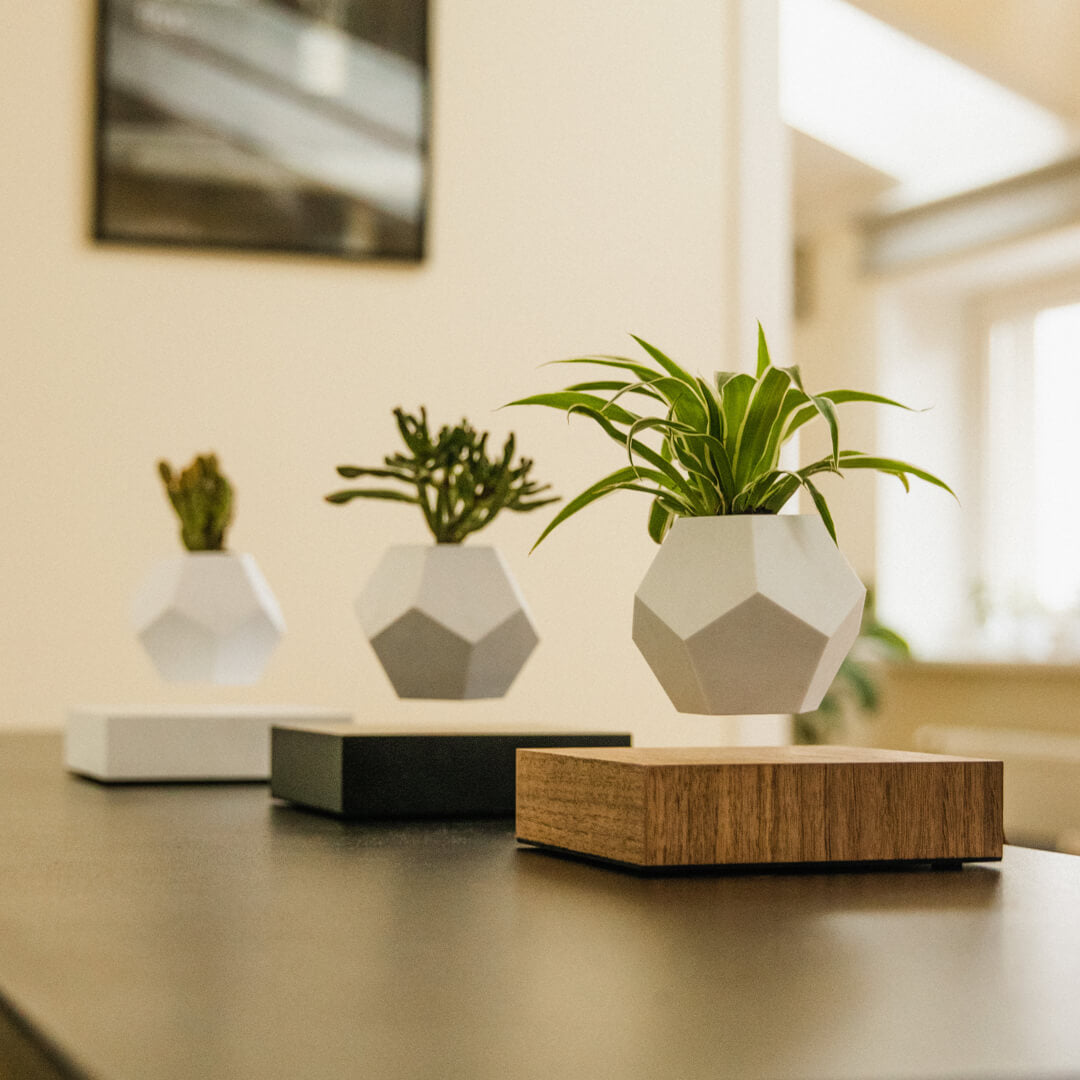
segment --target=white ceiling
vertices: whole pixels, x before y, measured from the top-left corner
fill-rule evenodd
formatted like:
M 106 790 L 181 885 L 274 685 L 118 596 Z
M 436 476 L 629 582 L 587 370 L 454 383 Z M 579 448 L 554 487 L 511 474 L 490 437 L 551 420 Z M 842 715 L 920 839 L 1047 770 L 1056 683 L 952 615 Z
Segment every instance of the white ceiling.
M 1060 116 L 1063 120 L 1080 125 L 1080 0 L 847 0 L 854 6 Z M 804 234 L 869 209 L 890 183 L 887 176 L 801 133 L 793 132 L 793 163 L 796 229 Z
M 1069 120 L 1080 120 L 1080 4 L 1074 0 L 848 0 L 854 6 Z

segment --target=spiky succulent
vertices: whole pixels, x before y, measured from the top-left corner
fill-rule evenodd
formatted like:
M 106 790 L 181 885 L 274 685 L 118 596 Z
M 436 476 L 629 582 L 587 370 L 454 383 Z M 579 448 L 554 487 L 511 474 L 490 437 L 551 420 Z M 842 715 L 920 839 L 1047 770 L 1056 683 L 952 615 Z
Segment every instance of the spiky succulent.
M 158 469 L 169 499 L 181 522 L 181 541 L 188 551 L 224 551 L 225 533 L 231 522 L 233 506 L 233 488 L 221 471 L 215 454 L 199 455 L 177 475 L 165 460 L 158 461 Z
M 394 453 L 384 458 L 384 466 L 376 469 L 341 464 L 336 471 L 347 480 L 365 476 L 389 480 L 404 485 L 406 492 L 390 487 L 339 490 L 325 497 L 328 502 L 342 504 L 357 498 L 385 499 L 418 505 L 437 543 L 460 543 L 471 533 L 486 527 L 503 508 L 524 513 L 558 501 L 558 497 L 534 498 L 551 485 L 540 485 L 527 478 L 534 462 L 523 457 L 514 465 L 515 435 L 509 435 L 499 458 L 489 460 L 486 450 L 489 433 L 478 434 L 465 419 L 456 427 L 443 426 L 434 439 L 429 432 L 426 409 L 421 407 L 418 418 L 397 407 L 393 412 L 408 453 Z
M 690 374 L 653 345 L 633 336 L 657 366 L 619 356 L 576 357 L 556 363 L 591 364 L 627 372 L 631 378 L 601 379 L 573 384 L 562 391 L 535 395 L 510 403 L 541 405 L 590 418 L 628 453 L 629 464 L 602 478 L 564 506 L 543 531 L 537 545 L 557 526 L 596 500 L 620 490 L 642 491 L 653 499 L 647 530 L 659 544 L 676 516 L 777 513 L 802 487 L 808 490 L 831 536 L 836 540 L 834 524 L 825 500 L 812 478 L 821 473 L 864 468 L 896 476 L 907 489 L 910 475 L 952 492 L 944 482 L 932 474 L 901 461 L 840 448 L 836 406 L 848 402 L 866 402 L 908 408 L 888 398 L 854 390 L 834 390 L 812 396 L 804 388 L 798 367 L 773 367 L 760 323 L 756 374 L 720 372 L 710 381 Z M 821 417 L 830 431 L 831 453 L 799 470 L 779 467 L 780 449 L 805 423 Z M 654 415 L 638 415 L 618 399 L 648 400 Z M 645 440 L 651 436 L 659 439 L 655 446 Z

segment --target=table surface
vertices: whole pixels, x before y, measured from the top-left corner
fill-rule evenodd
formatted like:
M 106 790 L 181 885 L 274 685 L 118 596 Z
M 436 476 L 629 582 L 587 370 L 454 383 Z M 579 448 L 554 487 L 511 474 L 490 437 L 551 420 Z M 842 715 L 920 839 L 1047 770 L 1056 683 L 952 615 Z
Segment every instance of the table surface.
M 947 871 L 918 870 L 643 877 L 516 846 L 511 822 L 357 825 L 273 803 L 262 785 L 103 786 L 63 773 L 59 738 L 50 735 L 0 736 L 0 999 L 0 1053 L 13 1016 L 51 1051 L 56 1075 L 118 1080 L 209 1077 L 227 1080 L 384 1080 L 694 1080 L 698 1078 L 1051 1077 L 1080 1075 L 1080 858 L 1008 847 L 1003 862 Z

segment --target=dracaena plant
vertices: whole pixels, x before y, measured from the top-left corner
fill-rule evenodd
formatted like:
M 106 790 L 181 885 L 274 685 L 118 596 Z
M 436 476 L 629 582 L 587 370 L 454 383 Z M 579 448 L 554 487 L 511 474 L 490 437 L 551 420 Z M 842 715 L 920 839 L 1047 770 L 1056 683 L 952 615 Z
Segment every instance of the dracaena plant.
M 627 453 L 628 464 L 597 481 L 565 505 L 541 533 L 537 545 L 556 527 L 594 501 L 621 490 L 642 492 L 652 498 L 647 531 L 660 544 L 675 517 L 778 513 L 801 487 L 808 491 L 834 542 L 835 527 L 827 505 L 813 478 L 822 473 L 861 469 L 895 475 L 907 490 L 912 476 L 952 492 L 940 478 L 905 462 L 841 447 L 836 406 L 854 401 L 908 408 L 878 394 L 842 389 L 813 394 L 805 390 L 798 367 L 773 366 L 760 323 L 756 374 L 719 372 L 710 380 L 692 375 L 654 346 L 632 335 L 653 363 L 620 356 L 576 357 L 554 363 L 594 365 L 618 371 L 623 376 L 575 383 L 561 391 L 530 396 L 509 404 L 546 406 L 590 418 Z M 816 420 L 828 425 L 831 450 L 826 456 L 797 470 L 780 468 L 780 449 L 803 425 Z M 632 411 L 638 401 L 650 407 L 648 414 Z
M 468 534 L 486 527 L 503 508 L 524 513 L 558 501 L 558 497 L 536 498 L 551 485 L 540 485 L 528 478 L 534 462 L 522 457 L 515 465 L 515 435 L 509 435 L 500 455 L 491 460 L 487 454 L 488 432 L 478 434 L 465 419 L 455 427 L 443 426 L 434 438 L 429 431 L 426 410 L 422 406 L 418 417 L 408 414 L 400 408 L 393 410 L 406 451 L 386 456 L 382 467 L 337 466 L 337 472 L 344 478 L 372 477 L 393 482 L 406 490 L 394 486 L 340 490 L 324 497 L 332 504 L 342 504 L 358 498 L 390 500 L 418 505 L 437 543 L 461 543 Z

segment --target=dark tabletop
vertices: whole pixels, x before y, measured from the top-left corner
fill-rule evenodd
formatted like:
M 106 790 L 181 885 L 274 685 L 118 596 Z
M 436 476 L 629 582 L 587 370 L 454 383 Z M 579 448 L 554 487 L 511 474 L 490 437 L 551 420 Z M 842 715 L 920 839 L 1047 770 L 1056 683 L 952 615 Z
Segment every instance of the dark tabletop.
M 511 822 L 358 826 L 273 803 L 263 785 L 102 786 L 64 774 L 57 736 L 0 736 L 0 998 L 0 1063 L 13 1060 L 19 1030 L 50 1049 L 59 1074 L 123 1080 L 215 1078 L 281 1080 L 692 1080 L 723 1077 L 1080 1077 L 1080 858 L 1007 847 L 1004 862 L 961 869 L 644 878 L 515 846 Z

